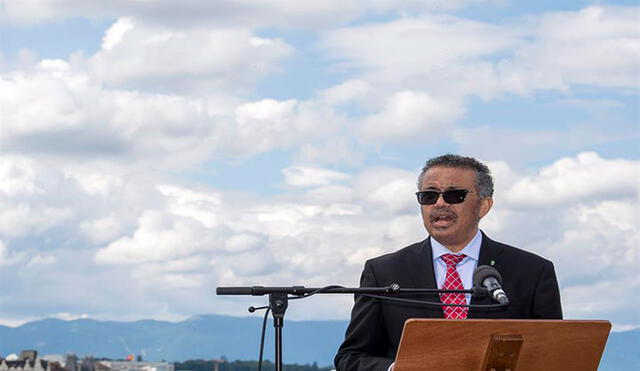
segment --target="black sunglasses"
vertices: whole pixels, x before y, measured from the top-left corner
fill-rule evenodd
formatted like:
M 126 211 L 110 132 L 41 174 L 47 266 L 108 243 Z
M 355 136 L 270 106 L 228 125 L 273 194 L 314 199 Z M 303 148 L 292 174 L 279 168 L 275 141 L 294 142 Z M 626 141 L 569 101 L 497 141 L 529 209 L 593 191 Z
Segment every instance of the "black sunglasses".
M 456 189 L 454 190 L 448 190 L 440 192 L 440 191 L 431 190 L 416 192 L 417 199 L 419 204 L 424 205 L 432 205 L 436 203 L 440 195 L 442 195 L 444 201 L 449 204 L 458 204 L 464 202 L 467 194 L 473 192 L 468 190 L 462 189 Z

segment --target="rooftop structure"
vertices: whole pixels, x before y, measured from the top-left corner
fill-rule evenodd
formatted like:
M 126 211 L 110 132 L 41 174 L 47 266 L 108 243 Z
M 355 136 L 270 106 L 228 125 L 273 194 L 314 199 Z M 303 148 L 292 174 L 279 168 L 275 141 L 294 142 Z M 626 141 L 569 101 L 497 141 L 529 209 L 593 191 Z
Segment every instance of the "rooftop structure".
M 126 361 L 98 361 L 98 363 L 113 371 L 175 371 L 173 363 L 161 362 L 148 362 Z

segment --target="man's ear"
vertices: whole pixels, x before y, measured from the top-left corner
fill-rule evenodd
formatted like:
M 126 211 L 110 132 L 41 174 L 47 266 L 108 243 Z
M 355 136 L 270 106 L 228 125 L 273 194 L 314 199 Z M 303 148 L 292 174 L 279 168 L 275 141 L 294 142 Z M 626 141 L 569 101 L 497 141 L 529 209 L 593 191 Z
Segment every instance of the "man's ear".
M 490 197 L 486 197 L 480 200 L 480 218 L 483 218 L 490 210 L 493 204 L 493 199 Z

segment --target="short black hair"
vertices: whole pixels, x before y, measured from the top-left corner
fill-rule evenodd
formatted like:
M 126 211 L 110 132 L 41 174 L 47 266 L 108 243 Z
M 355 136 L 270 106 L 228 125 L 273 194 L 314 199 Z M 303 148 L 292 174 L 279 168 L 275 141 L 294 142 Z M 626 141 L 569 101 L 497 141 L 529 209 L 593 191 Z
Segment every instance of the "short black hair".
M 436 167 L 440 167 L 461 168 L 474 170 L 476 174 L 476 181 L 480 199 L 481 198 L 492 197 L 494 189 L 493 179 L 490 173 L 490 169 L 486 165 L 472 157 L 466 157 L 454 154 L 445 154 L 429 159 L 425 164 L 419 176 L 417 185 L 419 190 L 420 190 L 425 173 L 431 168 Z

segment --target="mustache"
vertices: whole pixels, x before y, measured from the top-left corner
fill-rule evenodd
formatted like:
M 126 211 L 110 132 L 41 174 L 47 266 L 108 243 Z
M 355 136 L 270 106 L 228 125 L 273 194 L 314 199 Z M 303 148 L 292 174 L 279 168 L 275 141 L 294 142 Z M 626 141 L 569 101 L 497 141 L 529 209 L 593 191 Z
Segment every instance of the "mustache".
M 429 216 L 430 220 L 434 220 L 445 217 L 448 218 L 457 219 L 457 214 L 452 210 L 447 208 L 443 208 L 443 209 L 432 210 L 432 211 Z

